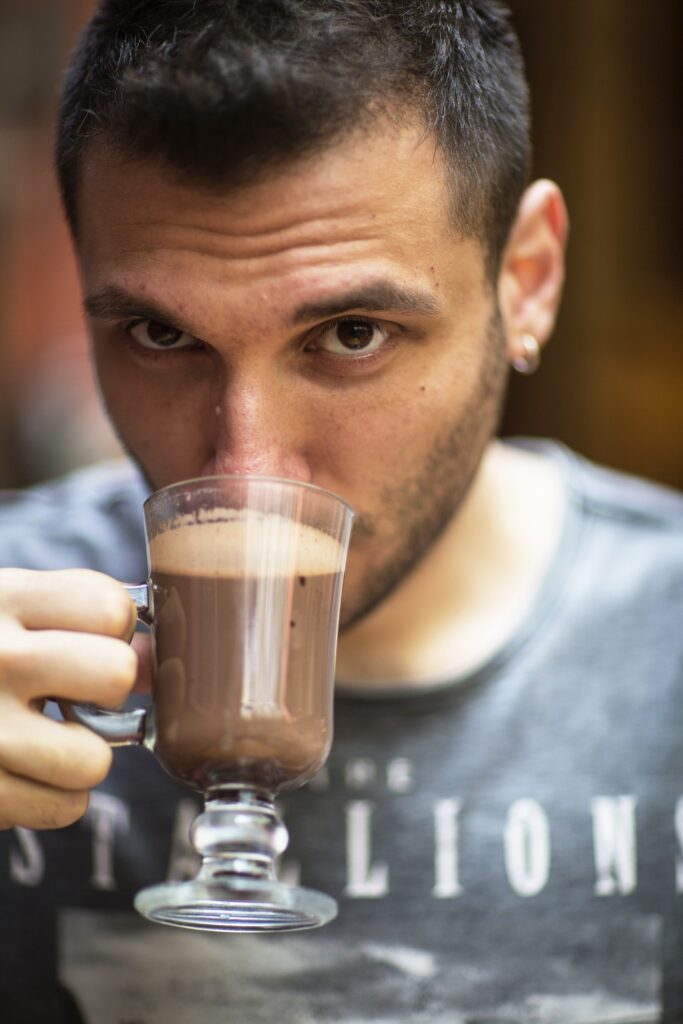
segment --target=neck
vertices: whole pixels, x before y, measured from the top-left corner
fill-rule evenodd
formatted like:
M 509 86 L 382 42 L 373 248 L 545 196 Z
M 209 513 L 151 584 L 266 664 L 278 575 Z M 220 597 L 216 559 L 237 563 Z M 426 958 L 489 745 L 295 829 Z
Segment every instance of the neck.
M 345 689 L 409 688 L 450 681 L 483 665 L 512 637 L 533 602 L 558 542 L 564 510 L 564 495 L 559 469 L 545 456 L 493 442 L 486 452 L 470 490 L 448 527 L 421 561 L 379 608 L 340 637 L 336 675 Z

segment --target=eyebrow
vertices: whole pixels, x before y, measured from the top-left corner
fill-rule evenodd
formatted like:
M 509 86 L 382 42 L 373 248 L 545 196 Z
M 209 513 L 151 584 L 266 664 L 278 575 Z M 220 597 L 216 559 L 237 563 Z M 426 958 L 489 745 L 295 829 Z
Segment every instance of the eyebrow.
M 382 311 L 425 316 L 440 316 L 443 312 L 442 307 L 430 293 L 424 290 L 404 287 L 387 280 L 379 280 L 330 297 L 305 303 L 296 308 L 289 321 L 291 325 L 300 325 L 310 321 L 327 319 L 355 309 L 370 312 Z M 88 316 L 102 320 L 130 317 L 158 321 L 177 328 L 176 315 L 161 303 L 137 297 L 116 285 L 108 285 L 86 296 L 83 302 L 83 309 Z
M 379 280 L 329 298 L 306 303 L 298 307 L 292 316 L 291 323 L 295 325 L 314 320 L 323 320 L 353 309 L 361 309 L 369 312 L 388 311 L 405 314 L 437 316 L 443 313 L 442 307 L 431 294 L 423 290 L 400 286 L 388 280 Z
M 170 326 L 175 326 L 176 315 L 169 309 L 160 304 L 150 300 L 138 298 L 116 285 L 108 285 L 86 296 L 83 302 L 83 309 L 88 316 L 100 319 L 115 319 L 129 317 L 134 317 L 146 320 L 159 321 Z

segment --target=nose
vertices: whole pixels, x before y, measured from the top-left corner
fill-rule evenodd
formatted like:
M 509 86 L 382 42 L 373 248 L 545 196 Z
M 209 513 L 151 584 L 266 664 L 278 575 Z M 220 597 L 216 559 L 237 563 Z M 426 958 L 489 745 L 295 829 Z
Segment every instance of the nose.
M 251 379 L 233 379 L 222 390 L 214 407 L 209 413 L 214 422 L 211 448 L 204 470 L 204 475 L 236 474 L 253 474 L 283 477 L 304 482 L 311 482 L 311 469 L 302 421 L 291 391 L 286 385 Z

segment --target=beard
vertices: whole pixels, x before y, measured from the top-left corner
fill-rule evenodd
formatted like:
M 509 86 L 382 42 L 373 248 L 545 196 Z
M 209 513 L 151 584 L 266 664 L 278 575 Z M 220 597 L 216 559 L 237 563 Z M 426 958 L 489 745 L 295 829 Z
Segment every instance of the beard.
M 416 453 L 414 470 L 399 481 L 386 486 L 380 494 L 380 513 L 376 515 L 357 515 L 351 545 L 365 549 L 381 546 L 386 552 L 380 564 L 367 569 L 355 593 L 343 593 L 340 631 L 348 630 L 382 604 L 424 558 L 456 514 L 469 489 L 488 444 L 497 432 L 502 411 L 508 375 L 504 331 L 497 306 L 488 323 L 485 335 L 485 352 L 475 388 L 454 419 L 442 427 L 426 454 Z

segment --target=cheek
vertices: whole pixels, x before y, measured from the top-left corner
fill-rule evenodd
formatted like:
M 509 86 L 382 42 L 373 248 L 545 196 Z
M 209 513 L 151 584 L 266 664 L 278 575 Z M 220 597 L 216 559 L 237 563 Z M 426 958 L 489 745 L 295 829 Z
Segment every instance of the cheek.
M 347 498 L 358 512 L 375 516 L 382 511 L 383 496 L 414 477 L 419 467 L 428 457 L 445 424 L 450 424 L 457 415 L 458 403 L 452 388 L 443 388 L 418 381 L 398 387 L 372 389 L 367 394 L 349 389 L 344 394 L 320 403 L 316 426 L 314 481 Z
M 178 479 L 195 475 L 204 460 L 212 424 L 206 410 L 212 399 L 207 393 L 208 387 L 189 386 L 180 379 L 175 384 L 163 377 L 141 371 L 135 364 L 117 354 L 112 355 L 103 345 L 102 350 L 94 349 L 96 366 L 101 392 L 109 415 L 123 443 L 157 487 Z
M 93 357 L 100 390 L 108 413 L 118 431 L 126 438 L 130 431 L 135 432 L 135 422 L 145 418 L 141 408 L 144 401 L 144 396 L 135 375 L 131 374 L 129 365 L 112 346 L 99 341 L 95 338 L 93 342 Z

